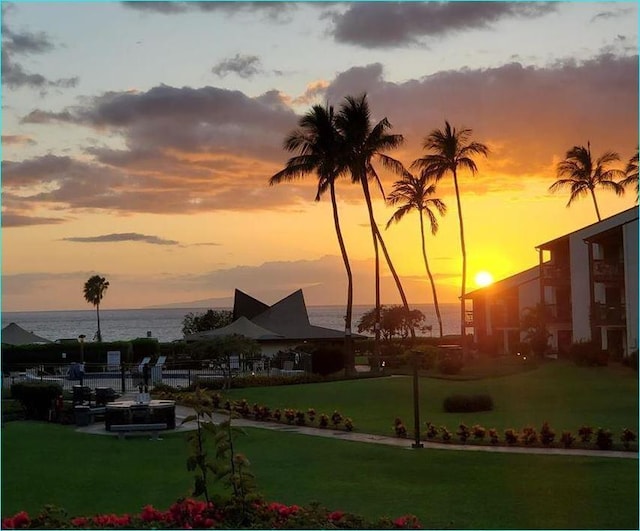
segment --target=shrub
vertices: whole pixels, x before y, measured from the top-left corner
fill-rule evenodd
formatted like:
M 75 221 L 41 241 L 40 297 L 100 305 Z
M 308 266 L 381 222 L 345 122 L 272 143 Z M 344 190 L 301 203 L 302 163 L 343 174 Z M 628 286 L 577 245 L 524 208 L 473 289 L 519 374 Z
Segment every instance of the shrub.
M 344 426 L 346 430 L 350 432 L 353 431 L 353 422 L 351 418 L 347 417 L 344 420 Z
M 513 445 L 518 443 L 519 437 L 518 433 L 513 429 L 509 429 L 505 430 L 504 434 L 505 438 L 505 440 L 509 445 Z
M 426 437 L 429 439 L 434 439 L 436 438 L 438 433 L 438 429 L 430 422 L 427 422 L 426 427 Z
M 545 421 L 542 426 L 540 432 L 540 439 L 543 445 L 548 446 L 553 443 L 555 436 L 555 432 L 550 428 L 549 423 Z
M 324 376 L 335 373 L 344 369 L 345 367 L 345 359 L 343 347 L 330 344 L 320 344 L 313 347 L 311 354 L 311 358 L 312 372 Z
M 596 435 L 596 444 L 600 450 L 611 450 L 613 443 L 613 439 L 611 431 L 603 428 L 598 428 Z
M 289 424 L 292 424 L 296 417 L 295 413 L 293 409 L 286 409 L 285 408 L 284 413 L 285 418 Z
M 589 426 L 583 426 L 579 428 L 578 433 L 582 443 L 589 443 L 593 434 L 593 428 Z
M 336 427 L 342 422 L 342 416 L 338 411 L 334 411 L 334 413 L 332 415 L 331 420 L 335 428 Z
M 636 440 L 636 436 L 634 432 L 626 428 L 625 428 L 622 433 L 621 438 L 624 448 L 628 450 L 630 447 L 630 443 Z
M 447 442 L 451 440 L 452 439 L 452 435 L 450 431 L 444 426 L 441 426 L 440 429 L 441 437 L 443 441 Z
M 470 431 L 468 427 L 464 424 L 460 424 L 457 433 L 459 440 L 464 444 L 470 436 Z
M 315 419 L 316 413 L 315 409 L 311 408 L 309 408 L 307 412 L 308 417 L 310 422 L 313 423 Z
M 485 428 L 481 426 L 476 424 L 471 429 L 475 440 L 476 439 L 483 440 L 485 436 L 486 432 Z
M 565 448 L 570 448 L 574 441 L 575 441 L 575 438 L 570 431 L 563 431 L 560 439 Z
M 485 394 L 477 395 L 461 395 L 457 394 L 446 397 L 443 403 L 443 407 L 446 412 L 470 412 L 489 411 L 493 409 L 493 402 L 491 397 Z
M 438 369 L 441 374 L 451 375 L 458 374 L 462 370 L 463 366 L 463 361 L 455 357 L 448 356 L 441 359 L 438 365 Z
M 319 427 L 324 428 L 328 427 L 329 421 L 329 417 L 325 414 L 324 413 L 320 415 L 319 420 Z
M 535 444 L 538 438 L 536 431 L 533 427 L 529 426 L 523 428 L 521 435 L 521 440 L 527 445 Z
M 296 419 L 295 421 L 296 425 L 303 426 L 306 424 L 305 417 L 305 413 L 302 411 L 296 411 L 295 416 L 296 414 Z
M 394 421 L 394 426 L 393 426 L 395 433 L 397 437 L 406 437 L 407 435 L 407 431 L 405 426 L 400 418 L 396 418 Z
M 39 382 L 19 382 L 11 385 L 11 394 L 13 398 L 19 401 L 25 410 L 27 418 L 42 420 L 47 420 L 49 412 L 55 399 L 63 393 L 62 387 L 58 384 Z
M 499 438 L 497 430 L 495 428 L 491 428 L 488 432 L 491 444 L 495 445 L 499 442 Z
M 571 358 L 577 365 L 584 366 L 606 366 L 608 363 L 608 354 L 600 348 L 600 345 L 593 341 L 587 342 L 578 342 L 571 345 L 569 352 Z
M 280 410 L 278 409 L 276 409 L 273 413 L 273 418 L 278 422 L 281 420 L 282 414 Z

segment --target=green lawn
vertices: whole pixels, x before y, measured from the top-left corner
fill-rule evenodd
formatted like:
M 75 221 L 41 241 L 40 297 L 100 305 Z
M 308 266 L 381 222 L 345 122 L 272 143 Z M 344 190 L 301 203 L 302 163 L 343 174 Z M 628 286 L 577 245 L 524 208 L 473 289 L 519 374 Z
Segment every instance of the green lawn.
M 507 376 L 468 381 L 454 381 L 431 378 L 420 378 L 420 411 L 422 420 L 445 426 L 455 432 L 459 423 L 464 422 L 469 426 L 478 423 L 487 428 L 496 428 L 501 432 L 507 428 L 521 429 L 529 424 L 537 429 L 547 420 L 555 431 L 569 430 L 575 434 L 581 425 L 611 429 L 618 444 L 620 432 L 626 427 L 638 432 L 638 374 L 630 369 L 615 365 L 600 368 L 580 367 L 564 362 L 549 362 L 536 369 Z M 305 410 L 313 406 L 319 414 L 339 410 L 343 415 L 351 417 L 357 431 L 390 435 L 392 431 L 393 420 L 398 416 L 411 427 L 413 416 L 412 378 L 404 376 L 386 378 L 333 382 L 321 384 L 239 389 L 233 390 L 228 394 L 235 399 L 246 398 L 250 404 L 257 403 L 280 408 L 288 407 Z M 468 394 L 487 393 L 493 398 L 494 410 L 490 412 L 460 414 L 445 413 L 442 408 L 443 398 L 456 393 Z
M 260 491 L 269 499 L 300 504 L 315 500 L 333 509 L 349 510 L 371 518 L 383 515 L 417 514 L 426 528 L 495 529 L 540 528 L 638 528 L 638 461 L 629 459 L 514 455 L 428 450 L 413 451 L 405 449 L 327 439 L 250 428 L 238 441 L 238 448 L 250 458 Z M 136 511 L 149 502 L 162 509 L 190 490 L 191 478 L 185 467 L 187 447 L 183 434 L 166 435 L 162 441 L 151 441 L 144 437 L 120 441 L 116 438 L 76 433 L 71 427 L 29 422 L 11 422 L 4 426 L 2 436 L 2 515 L 24 510 L 35 512 L 48 502 L 65 507 L 71 515 Z

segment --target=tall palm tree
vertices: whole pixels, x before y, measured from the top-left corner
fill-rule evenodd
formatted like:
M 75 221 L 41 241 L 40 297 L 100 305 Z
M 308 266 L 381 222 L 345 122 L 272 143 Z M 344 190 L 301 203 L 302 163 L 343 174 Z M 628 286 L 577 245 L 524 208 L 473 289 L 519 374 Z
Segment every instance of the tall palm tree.
M 436 183 L 429 183 L 424 175 L 418 178 L 408 173 L 395 183 L 392 191 L 387 198 L 390 204 L 399 206 L 388 222 L 386 229 L 394 222 L 399 223 L 411 210 L 416 210 L 419 216 L 422 253 L 427 274 L 430 281 L 435 309 L 439 327 L 440 337 L 443 337 L 443 328 L 435 283 L 429 265 L 426 251 L 423 214 L 429 219 L 431 232 L 434 236 L 438 230 L 438 220 L 431 206 L 441 215 L 446 214 L 446 205 L 442 200 L 432 197 L 436 190 Z
M 636 152 L 629 160 L 626 167 L 625 172 L 625 178 L 618 183 L 625 187 L 635 184 L 636 190 L 636 202 L 638 201 L 639 189 L 639 174 L 638 169 L 639 153 L 637 149 Z
M 462 260 L 462 275 L 460 304 L 461 340 L 464 355 L 466 346 L 465 305 L 467 260 L 463 221 L 458 180 L 458 169 L 465 169 L 470 171 L 474 176 L 477 172 L 477 166 L 473 157 L 477 155 L 487 156 L 489 152 L 488 147 L 480 142 L 470 141 L 472 130 L 467 128 L 457 130 L 446 120 L 444 130 L 435 129 L 425 138 L 423 148 L 432 152 L 415 161 L 411 166 L 421 169 L 421 176 L 432 177 L 438 182 L 445 174 L 450 173 L 453 178 L 458 213 Z
M 347 151 L 347 162 L 353 182 L 361 184 L 367 207 L 375 257 L 375 328 L 374 359 L 378 360 L 380 351 L 380 273 L 378 243 L 382 249 L 407 313 L 409 312 L 409 307 L 399 278 L 391 260 L 376 222 L 374 215 L 368 181 L 373 178 L 382 190 L 378 175 L 373 165 L 374 159 L 380 161 L 383 166 L 400 174 L 406 171 L 400 162 L 384 154 L 384 151 L 398 147 L 403 141 L 402 135 L 394 135 L 387 132 L 392 128 L 386 117 L 373 126 L 366 94 L 357 97 L 347 96 L 336 118 L 336 124 L 344 139 Z M 411 336 L 415 338 L 415 332 L 411 326 Z
M 299 128 L 290 133 L 284 143 L 285 150 L 299 153 L 287 161 L 285 168 L 271 177 L 269 183 L 271 185 L 300 178 L 313 173 L 318 176 L 318 186 L 315 200 L 319 201 L 322 194 L 329 188 L 335 229 L 348 280 L 347 295 L 347 304 L 345 320 L 345 348 L 347 372 L 355 372 L 355 361 L 351 331 L 353 306 L 353 277 L 340 225 L 335 188 L 335 179 L 347 169 L 344 163 L 344 144 L 335 124 L 334 110 L 332 106 L 315 105 L 298 122 Z
M 98 275 L 93 275 L 84 283 L 84 297 L 86 301 L 96 307 L 97 317 L 97 323 L 98 329 L 96 334 L 96 338 L 98 342 L 102 341 L 100 322 L 99 307 L 106 291 L 109 286 L 109 282 L 105 278 Z
M 549 187 L 549 191 L 554 192 L 568 187 L 570 191 L 570 197 L 566 206 L 568 207 L 578 198 L 583 195 L 590 194 L 592 198 L 598 221 L 602 221 L 596 198 L 595 189 L 600 188 L 612 190 L 618 195 L 623 195 L 625 186 L 613 180 L 625 177 L 624 171 L 614 168 L 606 169 L 612 163 L 620 160 L 619 154 L 609 150 L 593 162 L 589 141 L 586 146 L 575 146 L 566 152 L 566 158 L 557 165 L 557 176 L 560 178 Z

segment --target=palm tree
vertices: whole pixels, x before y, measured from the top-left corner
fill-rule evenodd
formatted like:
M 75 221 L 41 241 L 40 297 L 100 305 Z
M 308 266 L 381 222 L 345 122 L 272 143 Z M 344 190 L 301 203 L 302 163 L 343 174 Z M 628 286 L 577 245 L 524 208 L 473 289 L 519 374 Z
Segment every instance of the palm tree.
M 435 283 L 429 265 L 426 252 L 423 217 L 425 213 L 430 223 L 431 232 L 434 236 L 438 230 L 438 220 L 431 207 L 434 207 L 440 215 L 446 214 L 446 205 L 441 199 L 430 197 L 435 193 L 436 187 L 435 183 L 429 184 L 424 176 L 417 178 L 408 172 L 403 178 L 395 182 L 393 190 L 389 195 L 388 200 L 392 205 L 400 205 L 388 222 L 386 228 L 394 222 L 399 223 L 404 216 L 413 210 L 417 211 L 419 215 L 422 253 L 427 274 L 431 284 L 435 309 L 439 327 L 440 337 L 443 337 L 443 328 Z
M 467 128 L 457 130 L 446 121 L 444 130 L 435 129 L 425 138 L 423 148 L 433 152 L 417 160 L 411 165 L 422 170 L 421 176 L 432 177 L 438 182 L 446 173 L 451 173 L 454 184 L 458 214 L 462 259 L 462 279 L 460 303 L 461 337 L 461 342 L 464 354 L 466 344 L 465 309 L 466 280 L 467 262 L 463 220 L 458 179 L 458 169 L 468 169 L 474 176 L 477 171 L 477 167 L 473 157 L 477 155 L 487 156 L 490 152 L 487 146 L 479 142 L 469 141 L 472 130 Z
M 570 191 L 570 197 L 566 206 L 568 207 L 579 197 L 586 194 L 591 194 L 598 221 L 602 221 L 594 190 L 598 187 L 611 190 L 621 196 L 624 192 L 624 186 L 613 179 L 623 178 L 625 173 L 618 169 L 605 169 L 612 163 L 620 160 L 619 154 L 611 151 L 606 152 L 594 162 L 592 156 L 589 141 L 586 146 L 575 146 L 566 152 L 566 158 L 557 165 L 557 175 L 559 179 L 549 187 L 549 191 L 554 192 L 568 187 Z
M 319 202 L 321 195 L 329 188 L 335 229 L 348 280 L 346 313 L 345 320 L 345 349 L 348 372 L 355 372 L 355 362 L 351 332 L 353 305 L 353 277 L 340 225 L 335 188 L 335 179 L 346 170 L 343 160 L 343 141 L 336 127 L 333 107 L 316 105 L 298 121 L 299 129 L 294 130 L 285 140 L 284 145 L 285 150 L 300 153 L 288 160 L 285 168 L 271 177 L 269 183 L 271 185 L 300 178 L 312 173 L 318 176 L 318 186 L 315 200 Z
M 97 323 L 98 329 L 96 334 L 96 338 L 98 342 L 102 341 L 100 325 L 99 307 L 105 292 L 109 286 L 109 282 L 105 278 L 98 275 L 94 275 L 87 280 L 84 285 L 84 297 L 86 301 L 96 307 L 97 317 Z
M 629 160 L 626 167 L 625 172 L 626 177 L 618 183 L 625 187 L 626 187 L 635 183 L 636 191 L 636 202 L 638 201 L 639 189 L 639 174 L 638 169 L 639 153 L 637 149 L 636 152 Z
M 376 317 L 374 355 L 377 363 L 380 352 L 380 272 L 378 243 L 382 249 L 407 313 L 409 312 L 409 307 L 399 278 L 388 253 L 374 216 L 368 181 L 372 177 L 383 190 L 372 160 L 377 159 L 387 168 L 401 174 L 406 171 L 400 162 L 384 154 L 384 151 L 398 147 L 403 141 L 402 135 L 393 135 L 388 133 L 392 126 L 386 118 L 372 126 L 369 106 L 366 94 L 357 97 L 347 96 L 336 118 L 336 126 L 343 136 L 347 151 L 347 162 L 353 182 L 361 184 L 367 206 L 375 256 L 375 299 Z M 415 338 L 415 331 L 411 328 L 411 336 Z

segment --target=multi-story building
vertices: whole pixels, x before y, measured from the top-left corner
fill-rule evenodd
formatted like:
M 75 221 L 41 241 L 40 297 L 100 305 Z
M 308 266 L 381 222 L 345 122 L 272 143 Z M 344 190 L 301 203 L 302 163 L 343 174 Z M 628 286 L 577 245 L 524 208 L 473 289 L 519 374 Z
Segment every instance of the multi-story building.
M 473 325 L 475 339 L 481 344 L 491 337 L 499 352 L 512 352 L 521 339 L 520 321 L 524 310 L 542 304 L 547 328 L 551 335 L 549 341 L 551 352 L 566 354 L 573 342 L 594 341 L 612 355 L 627 355 L 638 350 L 638 208 L 634 207 L 611 217 L 537 246 L 540 265 L 466 295 L 473 301 Z

